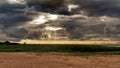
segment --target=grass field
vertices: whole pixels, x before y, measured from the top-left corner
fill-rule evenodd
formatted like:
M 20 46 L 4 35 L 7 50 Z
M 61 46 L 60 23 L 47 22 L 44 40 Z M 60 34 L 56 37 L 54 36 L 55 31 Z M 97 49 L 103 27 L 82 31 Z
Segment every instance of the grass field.
M 67 45 L 56 45 L 58 44 L 54 45 L 56 44 L 52 45 L 51 44 L 49 45 L 44 45 L 46 44 L 42 45 L 43 44 L 39 45 L 32 45 L 34 44 L 29 45 L 31 44 L 27 45 L 29 44 L 24 45 L 20 44 L 22 45 L 13 45 L 1 44 L 0 47 L 0 52 L 56 52 L 71 53 L 107 53 L 116 54 L 120 54 L 120 47 L 111 47 L 105 46 L 101 45 L 103 46 L 99 45 L 74 45 L 76 44 L 72 45 L 74 44 L 69 45 L 65 44 Z

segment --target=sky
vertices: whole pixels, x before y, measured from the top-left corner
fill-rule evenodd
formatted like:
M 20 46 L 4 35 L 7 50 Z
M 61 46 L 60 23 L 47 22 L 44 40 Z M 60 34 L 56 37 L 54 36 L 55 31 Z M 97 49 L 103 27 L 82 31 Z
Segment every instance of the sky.
M 119 36 L 120 30 L 119 32 L 120 26 L 119 22 L 120 14 L 120 0 L 0 0 L 0 40 L 10 40 L 15 41 L 25 39 L 33 39 L 37 40 L 41 39 L 42 34 L 46 31 L 44 30 L 55 32 L 64 37 L 67 37 L 72 40 L 76 39 L 81 40 L 86 40 L 100 38 L 105 38 L 105 37 L 113 40 L 119 40 Z

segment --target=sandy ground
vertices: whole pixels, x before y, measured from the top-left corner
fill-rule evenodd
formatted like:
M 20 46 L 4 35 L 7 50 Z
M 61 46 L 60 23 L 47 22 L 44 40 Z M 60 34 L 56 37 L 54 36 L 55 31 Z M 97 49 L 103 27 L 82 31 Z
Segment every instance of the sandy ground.
M 4 53 L 0 53 L 0 68 L 120 68 L 120 55 L 111 55 L 113 56 L 107 55 L 97 55 L 95 56 L 96 55 L 92 56 L 76 56 L 63 54 L 57 53 L 28 53 L 24 52 L 23 54 L 23 52 L 15 53 L 10 53 L 2 52 Z

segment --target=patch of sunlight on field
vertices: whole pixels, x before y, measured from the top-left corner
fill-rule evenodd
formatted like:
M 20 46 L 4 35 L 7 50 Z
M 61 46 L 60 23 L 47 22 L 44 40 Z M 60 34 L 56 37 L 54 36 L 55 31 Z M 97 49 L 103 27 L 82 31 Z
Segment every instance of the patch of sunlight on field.
M 119 44 L 120 42 L 120 41 L 83 41 L 69 40 L 22 40 L 18 43 L 23 44 Z

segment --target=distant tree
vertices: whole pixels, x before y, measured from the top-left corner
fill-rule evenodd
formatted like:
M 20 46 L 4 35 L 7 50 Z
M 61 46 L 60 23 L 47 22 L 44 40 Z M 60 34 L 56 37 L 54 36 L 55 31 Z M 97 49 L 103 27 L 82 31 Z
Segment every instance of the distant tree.
M 5 44 L 10 44 L 10 42 L 9 41 L 5 41 Z

